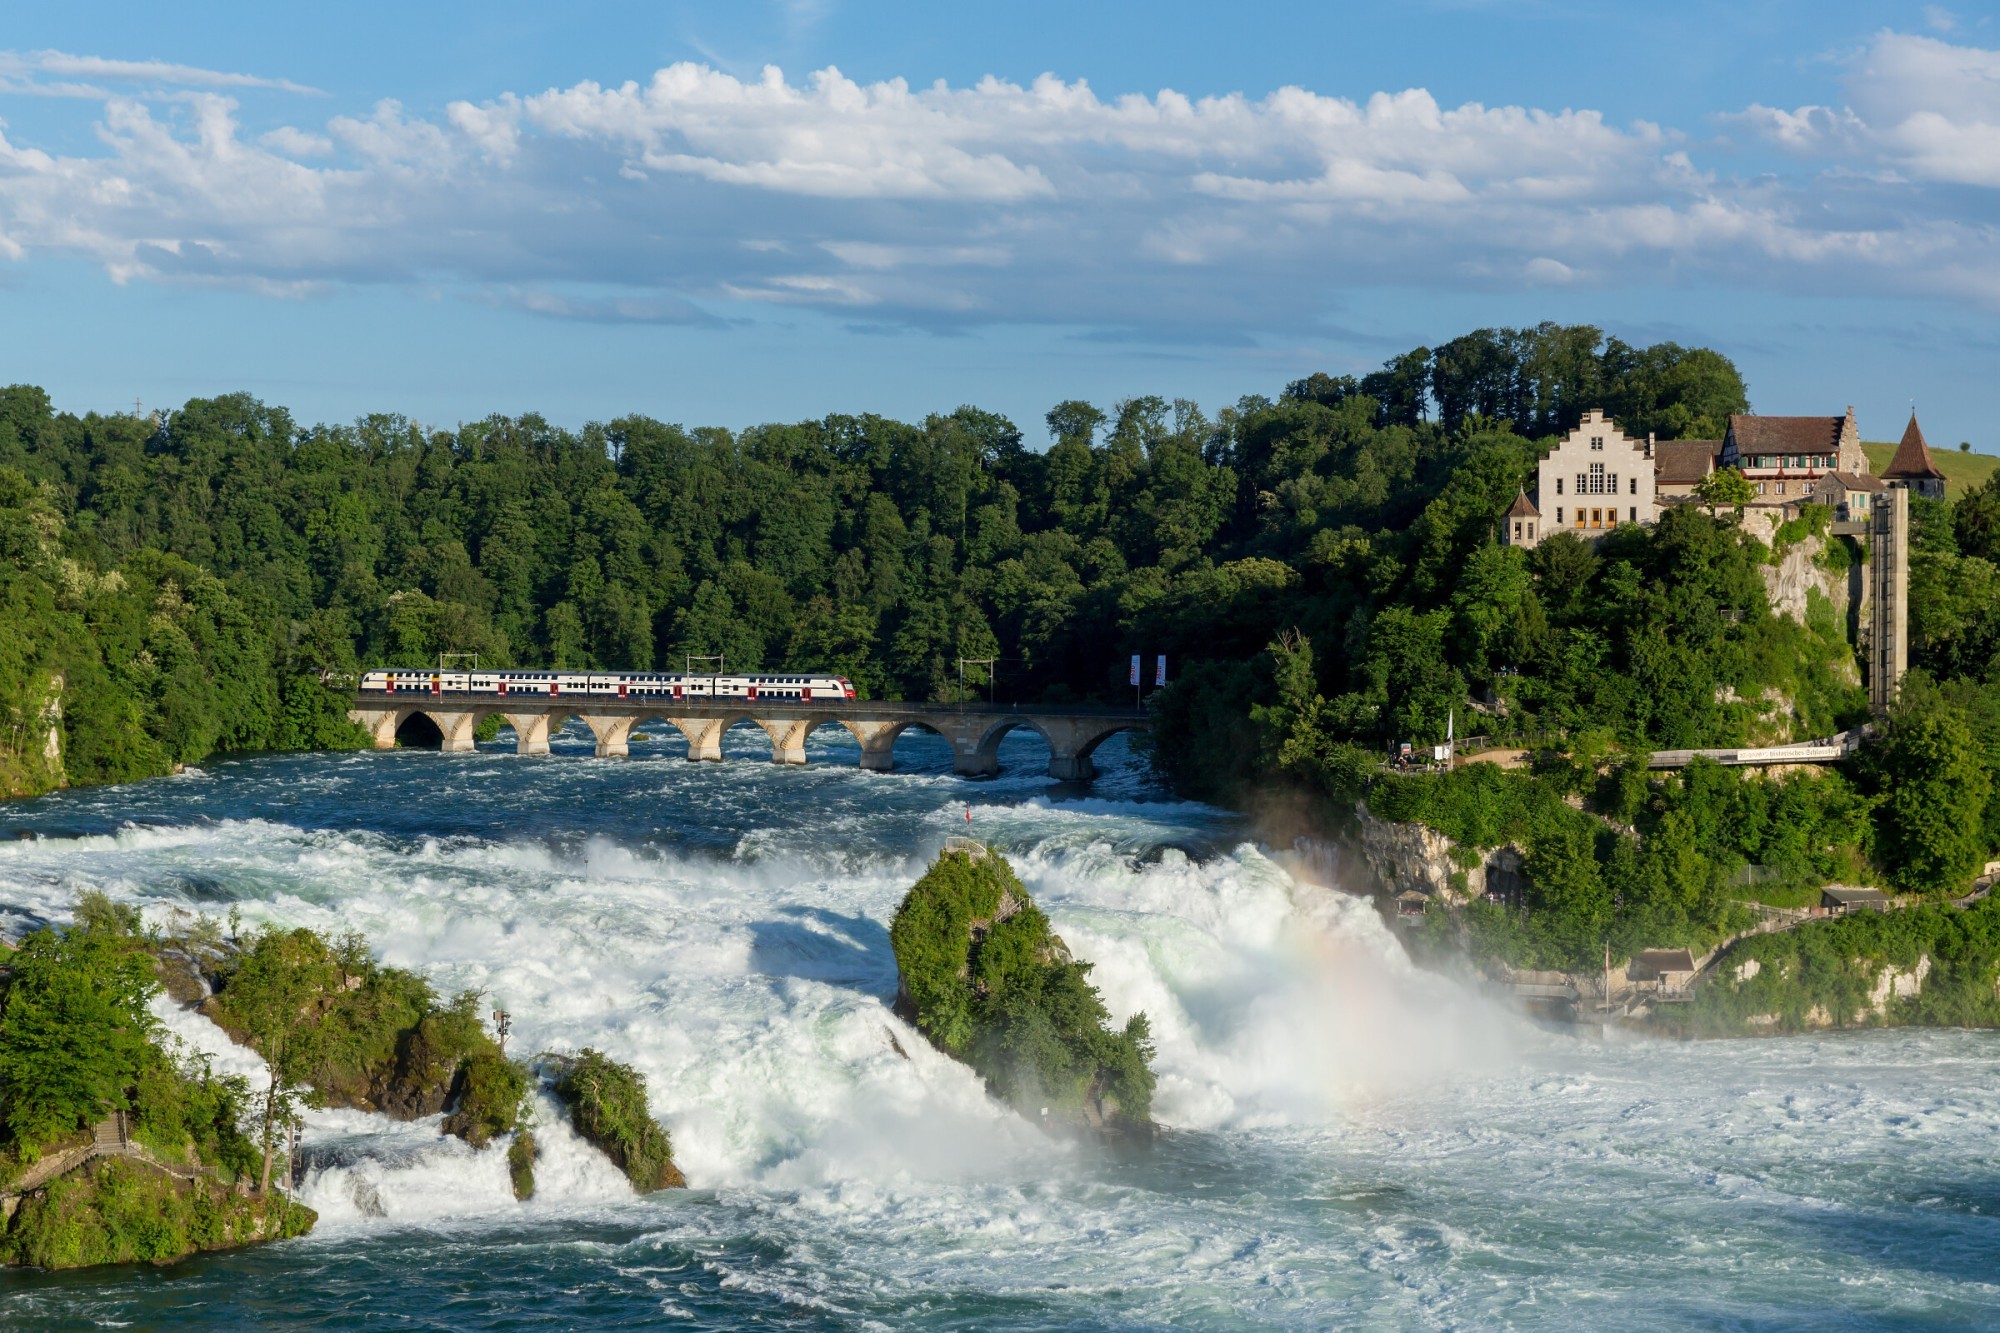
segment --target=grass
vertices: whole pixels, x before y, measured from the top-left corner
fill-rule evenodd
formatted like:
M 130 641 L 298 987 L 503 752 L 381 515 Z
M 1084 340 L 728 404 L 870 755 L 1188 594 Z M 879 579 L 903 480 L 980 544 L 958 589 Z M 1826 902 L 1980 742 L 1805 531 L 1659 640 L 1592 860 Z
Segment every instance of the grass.
M 1961 453 L 1955 445 L 1943 446 L 1932 443 L 1931 456 L 1947 480 L 1947 496 L 1953 500 L 1968 491 L 1982 486 L 1995 471 L 2000 469 L 2000 456 L 1981 453 Z M 1872 472 L 1879 476 L 1889 465 L 1898 446 L 1891 442 L 1862 442 Z

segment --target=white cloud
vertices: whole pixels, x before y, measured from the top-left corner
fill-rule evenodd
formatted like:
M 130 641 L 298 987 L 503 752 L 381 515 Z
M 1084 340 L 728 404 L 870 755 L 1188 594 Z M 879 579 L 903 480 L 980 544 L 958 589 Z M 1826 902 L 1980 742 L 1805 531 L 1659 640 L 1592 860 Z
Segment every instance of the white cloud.
M 1845 82 L 1850 105 L 1839 109 L 1811 105 L 1790 112 L 1759 106 L 1744 115 L 1747 122 L 1768 138 L 1793 152 L 1840 157 L 1848 165 L 1880 165 L 1919 181 L 2000 188 L 2000 51 L 1957 45 L 1935 38 L 1886 32 L 1878 35 L 1856 60 Z
M 47 87 L 41 76 L 55 75 L 119 83 L 147 83 L 166 87 L 221 89 L 268 89 L 300 94 L 322 95 L 319 90 L 295 83 L 291 80 L 217 71 L 157 60 L 122 60 L 47 50 L 31 52 L 0 51 L 0 76 Z M 80 87 L 73 84 L 59 84 L 54 87 Z
M 1100 95 L 1083 81 L 862 84 L 829 67 L 794 83 L 772 67 L 751 80 L 687 62 L 615 87 L 595 83 L 453 104 L 432 118 L 385 100 L 368 112 L 247 132 L 226 89 L 238 75 L 44 56 L 23 77 L 178 78 L 180 99 L 103 97 L 98 151 L 61 155 L 0 137 L 0 255 L 81 255 L 122 280 L 234 283 L 287 296 L 358 282 L 419 284 L 555 317 L 627 322 L 702 322 L 720 301 L 869 311 L 871 320 L 943 327 L 978 321 L 1037 321 L 1218 337 L 1308 328 L 1353 283 L 1515 288 L 1709 282 L 1768 289 L 1918 292 L 2000 305 L 2000 246 L 1986 206 L 1947 205 L 1940 187 L 2000 184 L 2000 53 L 1884 33 L 1855 63 L 1847 107 L 1750 108 L 1737 117 L 1812 173 L 1734 178 L 1701 160 L 1710 149 L 1656 124 L 1615 125 L 1593 110 L 1441 104 L 1421 88 L 1352 100 L 1289 87 L 1264 96 Z

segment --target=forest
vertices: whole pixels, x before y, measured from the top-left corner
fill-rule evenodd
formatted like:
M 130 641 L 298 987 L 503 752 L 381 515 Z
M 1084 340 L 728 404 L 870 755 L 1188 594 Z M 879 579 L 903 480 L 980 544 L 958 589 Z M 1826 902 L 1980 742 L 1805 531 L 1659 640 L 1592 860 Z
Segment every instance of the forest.
M 1244 806 L 1275 786 L 1345 798 L 1390 743 L 1441 741 L 1449 718 L 1518 744 L 1599 754 L 1827 733 L 1866 713 L 1853 653 L 1833 615 L 1774 615 L 1757 571 L 1773 552 L 1720 514 L 1682 505 L 1655 527 L 1620 529 L 1594 547 L 1563 533 L 1530 553 L 1498 544 L 1498 521 L 1556 435 L 1598 405 L 1632 432 L 1714 439 L 1749 395 L 1726 355 L 1667 343 L 1635 348 L 1588 325 L 1479 330 L 1397 356 L 1366 376 L 1314 375 L 1212 411 L 1169 397 L 1055 404 L 1032 442 L 1014 422 L 968 405 L 912 423 L 864 414 L 727 431 L 624 416 L 570 430 L 528 414 L 436 429 L 391 414 L 311 427 L 245 394 L 203 399 L 148 417 L 67 414 L 30 385 L 0 390 L 0 695 L 9 790 L 36 791 L 56 779 L 39 737 L 57 725 L 68 782 L 120 780 L 225 751 L 353 744 L 333 681 L 364 663 L 418 666 L 463 651 L 488 664 L 662 669 L 718 653 L 734 668 L 838 670 L 870 697 L 953 699 L 962 658 L 996 659 L 995 680 L 973 667 L 963 689 L 1007 701 L 1121 698 L 1129 653 L 1167 654 L 1175 684 L 1158 694 L 1154 764 L 1183 793 Z M 1946 504 L 1920 503 L 1912 582 L 1912 657 L 1950 736 L 1965 738 L 1981 779 L 2000 769 L 1994 660 L 2000 656 L 2000 486 Z M 1999 817 L 1982 798 L 1968 824 L 1986 837 Z M 1822 559 L 1856 559 L 1844 541 L 1830 541 Z

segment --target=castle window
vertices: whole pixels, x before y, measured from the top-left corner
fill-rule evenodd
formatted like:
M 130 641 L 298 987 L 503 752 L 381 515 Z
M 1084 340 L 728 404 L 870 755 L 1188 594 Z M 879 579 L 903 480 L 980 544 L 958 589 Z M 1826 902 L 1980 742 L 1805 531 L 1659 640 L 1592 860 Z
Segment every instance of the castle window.
M 1563 521 L 1563 507 L 1557 506 L 1555 513 L 1556 522 L 1560 525 Z
M 1589 465 L 1588 482 L 1588 494 L 1603 494 L 1605 490 L 1606 474 L 1604 464 L 1592 461 Z
M 1630 521 L 1634 523 L 1638 522 L 1637 506 L 1630 507 Z
M 1629 494 L 1636 495 L 1637 491 L 1637 478 L 1635 476 L 1629 479 Z
M 1514 538 L 1517 543 L 1521 541 L 1523 536 L 1523 524 L 1519 521 L 1514 522 Z
M 1534 526 L 1531 521 L 1528 525 L 1528 537 L 1531 542 L 1534 538 Z
M 1559 476 L 1555 478 L 1555 492 L 1558 496 L 1563 494 L 1563 479 Z
M 1590 448 L 1594 451 L 1602 451 L 1604 447 L 1604 437 L 1600 436 L 1592 436 L 1590 439 Z

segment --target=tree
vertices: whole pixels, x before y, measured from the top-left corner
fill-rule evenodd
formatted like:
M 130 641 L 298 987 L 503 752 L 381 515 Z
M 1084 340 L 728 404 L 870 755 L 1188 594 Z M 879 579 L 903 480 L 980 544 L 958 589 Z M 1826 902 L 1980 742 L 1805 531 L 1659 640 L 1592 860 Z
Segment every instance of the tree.
M 1740 519 L 1744 507 L 1755 500 L 1757 493 L 1754 486 L 1735 467 L 1715 470 L 1702 478 L 1695 486 L 1695 494 L 1708 508 L 1712 515 L 1717 508 L 1725 506 L 1732 508 Z
M 259 1191 L 268 1191 L 278 1135 L 298 1123 L 301 1107 L 318 1103 L 307 1081 L 315 1057 L 316 1018 L 314 1000 L 336 983 L 334 963 L 323 942 L 309 930 L 261 929 L 236 959 L 224 986 L 224 1005 L 229 1021 L 245 1034 L 264 1062 L 269 1081 L 262 1102 L 259 1133 L 263 1152 Z
M 106 923 L 61 930 L 46 927 L 27 936 L 8 960 L 13 971 L 0 1014 L 0 1116 L 11 1136 L 30 1157 L 48 1143 L 127 1105 L 127 1090 L 137 1076 L 154 1022 L 146 1006 L 157 986 L 149 960 L 119 927 Z
M 1963 711 L 1945 701 L 1922 675 L 1914 672 L 1904 683 L 1903 699 L 1891 718 L 1875 765 L 1884 800 L 1878 810 L 1880 841 L 1891 884 L 1907 891 L 1941 894 L 1964 888 L 1984 857 L 1983 819 L 1992 784 Z

